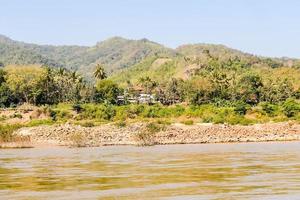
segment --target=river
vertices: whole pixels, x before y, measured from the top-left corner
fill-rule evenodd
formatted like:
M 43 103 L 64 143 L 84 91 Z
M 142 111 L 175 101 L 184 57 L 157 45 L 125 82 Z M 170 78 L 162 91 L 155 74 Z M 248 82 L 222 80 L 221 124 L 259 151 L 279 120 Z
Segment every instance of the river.
M 84 199 L 157 199 L 173 200 L 182 199 L 212 199 L 216 200 L 227 199 L 300 199 L 300 142 L 284 142 L 280 143 L 261 143 L 227 144 L 176 145 L 144 147 L 122 146 L 115 146 L 95 148 L 73 148 L 56 147 L 25 149 L 0 149 L 0 199 L 13 200 Z

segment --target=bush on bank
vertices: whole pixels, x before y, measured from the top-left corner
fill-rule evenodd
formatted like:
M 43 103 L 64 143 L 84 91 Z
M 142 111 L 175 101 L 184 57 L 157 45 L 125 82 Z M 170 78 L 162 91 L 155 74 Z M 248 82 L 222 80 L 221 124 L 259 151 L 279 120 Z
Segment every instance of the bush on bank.
M 167 119 L 173 122 L 178 122 L 191 120 L 196 123 L 217 123 L 240 124 L 247 125 L 256 123 L 275 122 L 291 120 L 299 120 L 300 110 L 300 103 L 290 99 L 281 104 L 272 104 L 263 102 L 257 105 L 252 107 L 247 104 L 241 103 L 236 103 L 235 105 L 225 106 L 218 106 L 211 104 L 207 104 L 195 106 L 191 105 L 191 106 L 180 105 L 164 106 L 159 104 L 155 105 L 133 104 L 119 106 L 108 103 L 98 104 L 84 104 L 76 105 L 76 109 L 72 104 L 60 104 L 51 108 L 51 113 L 54 113 L 54 119 L 58 122 L 64 122 L 72 120 L 75 121 L 81 121 L 85 120 L 97 122 L 110 122 L 153 119 Z
M 159 104 L 155 105 L 133 104 L 119 106 L 108 103 L 98 104 L 60 104 L 49 106 L 39 107 L 37 112 L 38 116 L 42 113 L 49 118 L 43 119 L 35 118 L 24 124 L 11 124 L 9 125 L 5 123 L 6 118 L 2 116 L 0 122 L 0 141 L 8 141 L 12 139 L 12 133 L 20 127 L 29 126 L 48 125 L 68 122 L 81 125 L 87 127 L 91 127 L 105 123 L 113 122 L 120 127 L 125 126 L 127 122 L 146 121 L 156 121 L 161 124 L 180 123 L 191 125 L 195 123 L 210 123 L 221 124 L 225 123 L 233 125 L 237 124 L 246 125 L 269 122 L 278 122 L 290 120 L 294 120 L 300 123 L 300 103 L 293 99 L 289 99 L 280 104 L 273 104 L 264 102 L 252 107 L 243 103 L 234 105 L 224 106 L 217 106 L 213 104 L 206 104 L 195 106 L 178 105 L 164 106 Z

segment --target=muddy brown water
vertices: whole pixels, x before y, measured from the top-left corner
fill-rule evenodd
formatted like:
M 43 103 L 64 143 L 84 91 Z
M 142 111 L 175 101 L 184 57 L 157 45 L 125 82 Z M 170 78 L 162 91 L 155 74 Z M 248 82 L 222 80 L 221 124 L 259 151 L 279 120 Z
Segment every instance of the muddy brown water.
M 150 147 L 117 146 L 94 148 L 84 148 L 74 149 L 59 147 L 24 149 L 0 149 L 0 200 L 27 200 L 70 199 L 74 200 L 81 199 L 167 199 L 175 200 L 182 199 L 285 199 L 300 199 L 300 142 L 289 142 L 275 143 L 220 144 L 184 145 L 154 146 Z

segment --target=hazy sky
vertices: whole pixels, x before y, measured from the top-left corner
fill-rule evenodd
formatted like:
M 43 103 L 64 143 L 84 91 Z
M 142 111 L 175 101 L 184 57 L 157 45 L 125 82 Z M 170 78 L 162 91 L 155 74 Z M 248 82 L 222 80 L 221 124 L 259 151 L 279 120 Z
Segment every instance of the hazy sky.
M 57 45 L 66 44 L 91 45 L 113 36 L 120 36 L 133 39 L 147 38 L 173 48 L 183 43 L 211 43 L 222 44 L 248 52 L 268 56 L 287 56 L 300 58 L 300 0 L 105 0 L 0 0 L 0 33 L 17 40 L 42 44 L 53 44 Z

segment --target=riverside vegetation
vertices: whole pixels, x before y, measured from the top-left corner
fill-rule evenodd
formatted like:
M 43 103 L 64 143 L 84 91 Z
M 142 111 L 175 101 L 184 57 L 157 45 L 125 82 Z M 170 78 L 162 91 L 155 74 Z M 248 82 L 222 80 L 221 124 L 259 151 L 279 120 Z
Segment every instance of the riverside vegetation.
M 134 41 L 135 47 L 144 50 L 150 48 L 151 52 L 138 57 L 128 57 L 128 64 L 121 69 L 117 67 L 121 63 L 113 63 L 115 71 L 109 71 L 110 63 L 99 59 L 103 64 L 91 64 L 94 69 L 94 79 L 88 78 L 84 74 L 56 65 L 38 62 L 23 62 L 21 58 L 14 57 L 13 62 L 6 56 L 0 70 L 0 105 L 2 109 L 0 113 L 0 140 L 5 142 L 13 140 L 12 133 L 22 127 L 69 123 L 89 127 L 110 123 L 120 127 L 125 126 L 130 123 L 143 122 L 147 123 L 147 134 L 161 130 L 164 126 L 176 123 L 190 125 L 201 123 L 230 124 L 250 125 L 259 123 L 291 121 L 300 122 L 300 74 L 299 61 L 295 59 L 277 59 L 259 57 L 244 53 L 221 46 L 205 45 L 191 45 L 183 46 L 175 50 L 168 49 L 143 39 L 142 41 Z M 157 101 L 154 105 L 140 104 L 130 104 L 126 99 L 135 95 L 139 92 L 153 95 Z M 119 47 L 128 41 L 118 38 L 114 38 L 111 44 Z M 9 45 L 18 43 L 5 43 L 3 51 L 10 51 Z M 118 99 L 120 95 L 125 96 L 121 106 Z M 139 137 L 146 139 L 150 136 L 141 134 Z M 101 47 L 109 45 L 111 41 L 106 41 Z M 25 50 L 33 50 L 25 45 Z M 126 45 L 130 46 L 133 41 L 129 41 Z M 121 52 L 118 56 L 122 56 Z

